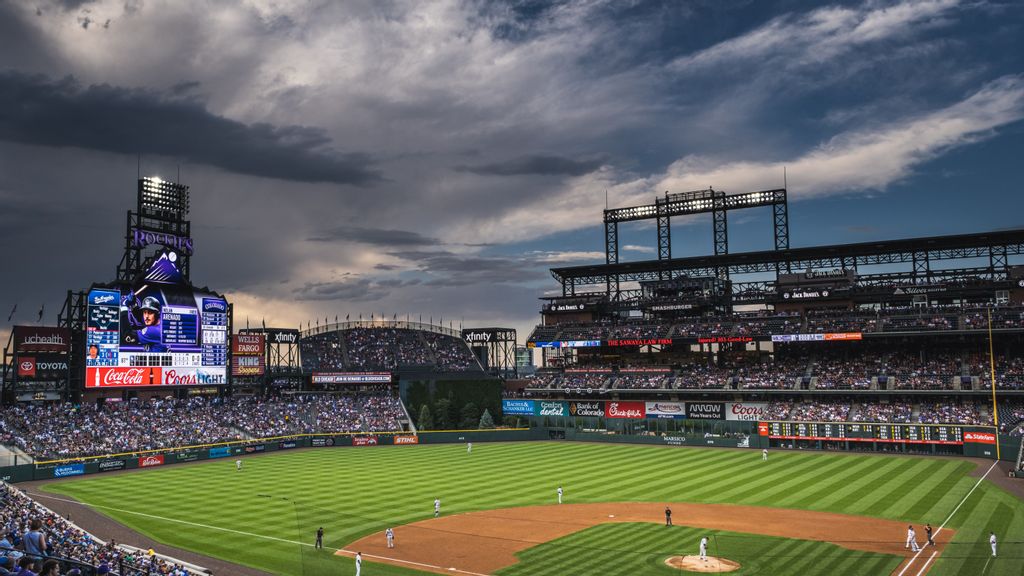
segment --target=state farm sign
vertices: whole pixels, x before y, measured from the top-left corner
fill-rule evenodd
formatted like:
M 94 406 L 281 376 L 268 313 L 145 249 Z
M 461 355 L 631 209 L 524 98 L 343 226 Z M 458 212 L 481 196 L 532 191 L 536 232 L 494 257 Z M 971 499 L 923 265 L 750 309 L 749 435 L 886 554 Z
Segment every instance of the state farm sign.
M 726 405 L 726 420 L 745 421 L 753 421 L 766 419 L 768 404 L 755 402 L 733 402 Z
M 606 410 L 605 414 L 607 418 L 645 418 L 645 402 L 608 402 L 606 405 Z
M 963 438 L 965 442 L 989 444 L 996 444 L 996 437 L 994 433 L 978 432 L 964 432 Z
M 156 455 L 146 456 L 139 459 L 138 464 L 140 468 L 149 467 L 160 466 L 164 464 L 164 455 Z

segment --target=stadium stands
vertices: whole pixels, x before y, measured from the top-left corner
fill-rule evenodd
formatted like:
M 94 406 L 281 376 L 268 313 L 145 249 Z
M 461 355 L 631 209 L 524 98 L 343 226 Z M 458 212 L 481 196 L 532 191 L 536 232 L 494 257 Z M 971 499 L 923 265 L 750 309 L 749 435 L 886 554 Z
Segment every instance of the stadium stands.
M 349 328 L 329 331 L 304 337 L 301 342 L 303 369 L 310 371 L 339 370 L 364 371 L 394 371 L 402 367 L 428 367 L 438 372 L 483 372 L 482 368 L 465 341 L 452 335 L 429 331 L 394 327 L 373 327 L 355 326 Z

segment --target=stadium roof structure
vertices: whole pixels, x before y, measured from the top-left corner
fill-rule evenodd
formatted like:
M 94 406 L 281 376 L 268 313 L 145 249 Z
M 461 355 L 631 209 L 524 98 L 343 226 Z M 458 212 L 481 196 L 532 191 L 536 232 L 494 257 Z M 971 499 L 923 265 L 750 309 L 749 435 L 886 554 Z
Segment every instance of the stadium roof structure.
M 988 258 L 990 275 L 1008 278 L 1009 256 L 1024 254 L 1024 229 L 981 233 L 926 237 L 797 248 L 788 248 L 727 254 L 551 268 L 551 275 L 561 284 L 563 296 L 574 296 L 579 286 L 606 284 L 609 295 L 618 294 L 620 282 L 661 280 L 683 276 L 729 276 L 735 274 L 776 273 L 835 268 L 854 270 L 861 266 L 912 263 L 910 276 L 925 281 L 935 275 L 942 275 L 944 270 L 932 270 L 931 263 L 937 261 Z

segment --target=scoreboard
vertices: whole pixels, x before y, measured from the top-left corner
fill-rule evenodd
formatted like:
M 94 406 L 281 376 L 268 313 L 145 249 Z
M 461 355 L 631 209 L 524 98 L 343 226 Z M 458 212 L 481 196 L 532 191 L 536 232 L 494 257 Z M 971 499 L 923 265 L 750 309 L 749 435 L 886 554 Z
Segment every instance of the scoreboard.
M 954 425 L 856 423 L 786 422 L 761 422 L 759 426 L 759 434 L 774 439 L 797 440 L 898 443 L 953 445 L 964 445 L 963 427 Z

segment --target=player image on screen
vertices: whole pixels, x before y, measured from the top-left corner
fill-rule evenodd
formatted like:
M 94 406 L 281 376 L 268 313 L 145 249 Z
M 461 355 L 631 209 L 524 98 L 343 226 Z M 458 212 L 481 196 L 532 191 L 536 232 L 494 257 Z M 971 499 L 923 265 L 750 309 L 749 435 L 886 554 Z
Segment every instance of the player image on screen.
M 161 311 L 163 306 L 155 296 L 147 296 L 139 301 L 132 292 L 122 299 L 122 308 L 126 313 L 127 326 L 130 326 L 134 333 L 135 343 L 141 345 L 146 352 L 165 352 L 169 348 L 162 342 Z M 131 332 L 126 332 L 126 341 L 131 338 Z

